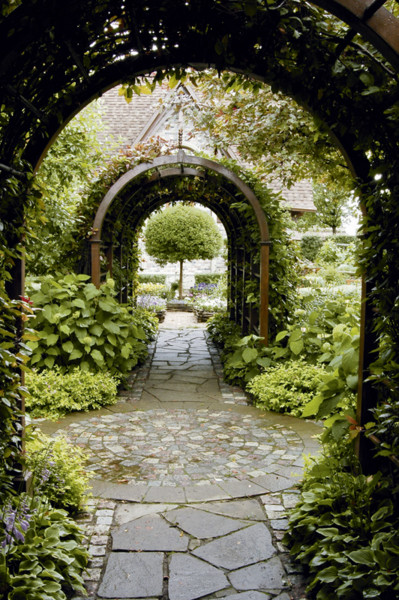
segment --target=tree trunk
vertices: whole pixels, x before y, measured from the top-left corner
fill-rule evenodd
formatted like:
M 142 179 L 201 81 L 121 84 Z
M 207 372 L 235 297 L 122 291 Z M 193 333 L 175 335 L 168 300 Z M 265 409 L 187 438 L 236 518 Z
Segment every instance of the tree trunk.
M 182 300 L 183 298 L 183 260 L 180 261 L 180 267 L 179 286 L 179 299 Z

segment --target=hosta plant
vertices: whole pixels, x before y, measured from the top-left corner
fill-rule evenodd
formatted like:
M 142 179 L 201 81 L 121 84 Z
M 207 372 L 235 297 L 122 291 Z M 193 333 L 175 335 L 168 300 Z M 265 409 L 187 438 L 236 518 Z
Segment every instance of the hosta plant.
M 83 536 L 79 528 L 65 511 L 53 508 L 44 497 L 35 495 L 33 498 L 23 494 L 18 497 L 9 496 L 0 510 L 0 597 L 12 600 L 67 600 L 74 592 L 85 594 L 83 574 L 88 562 L 88 553 L 83 544 Z
M 82 275 L 70 274 L 57 279 L 47 276 L 39 279 L 32 290 L 31 299 L 37 312 L 31 325 L 36 331 L 36 338 L 30 342 L 32 353 L 30 364 L 40 369 L 51 368 L 57 364 L 64 372 L 77 364 L 84 371 L 101 371 L 106 370 L 116 374 L 125 375 L 141 360 L 145 359 L 147 337 L 143 328 L 135 322 L 135 318 L 126 306 L 119 304 L 115 297 L 113 280 L 109 280 L 98 289 L 88 281 L 88 276 Z

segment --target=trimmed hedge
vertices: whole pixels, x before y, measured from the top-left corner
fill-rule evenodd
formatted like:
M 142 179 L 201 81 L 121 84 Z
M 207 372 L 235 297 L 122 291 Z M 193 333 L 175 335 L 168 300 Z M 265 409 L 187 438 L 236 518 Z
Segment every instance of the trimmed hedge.
M 138 278 L 139 283 L 150 283 L 161 284 L 165 284 L 166 280 L 166 275 L 158 274 L 140 274 L 139 273 Z

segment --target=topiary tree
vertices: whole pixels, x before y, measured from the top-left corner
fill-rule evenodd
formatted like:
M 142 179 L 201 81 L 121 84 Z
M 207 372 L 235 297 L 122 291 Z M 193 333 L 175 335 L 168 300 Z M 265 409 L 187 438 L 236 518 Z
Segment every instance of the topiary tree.
M 178 204 L 160 211 L 150 218 L 145 231 L 145 245 L 147 253 L 154 258 L 158 264 L 163 265 L 169 262 L 180 262 L 179 298 L 182 299 L 183 275 L 183 264 L 185 260 L 204 259 L 211 259 L 219 255 L 222 245 L 222 237 L 216 224 L 210 214 L 202 210 L 189 205 Z

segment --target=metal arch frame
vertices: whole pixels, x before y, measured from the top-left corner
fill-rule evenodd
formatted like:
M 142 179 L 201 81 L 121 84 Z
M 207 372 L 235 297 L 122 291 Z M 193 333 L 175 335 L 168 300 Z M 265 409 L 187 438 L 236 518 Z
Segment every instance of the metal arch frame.
M 269 285 L 269 250 L 270 242 L 269 229 L 266 217 L 257 198 L 252 190 L 234 173 L 219 163 L 200 157 L 185 154 L 182 149 L 176 155 L 156 157 L 151 163 L 143 163 L 138 165 L 124 174 L 113 184 L 104 197 L 97 210 L 93 224 L 92 235 L 90 242 L 91 249 L 92 281 L 95 286 L 99 287 L 101 282 L 100 269 L 100 252 L 102 227 L 107 213 L 113 202 L 120 192 L 135 178 L 159 167 L 180 164 L 179 174 L 184 176 L 184 165 L 196 165 L 219 174 L 232 183 L 245 197 L 253 209 L 258 224 L 260 236 L 260 299 L 259 322 L 259 335 L 264 338 L 264 342 L 267 346 L 268 340 Z M 190 169 L 187 174 L 191 176 L 194 170 Z M 156 176 L 162 177 L 161 170 Z

